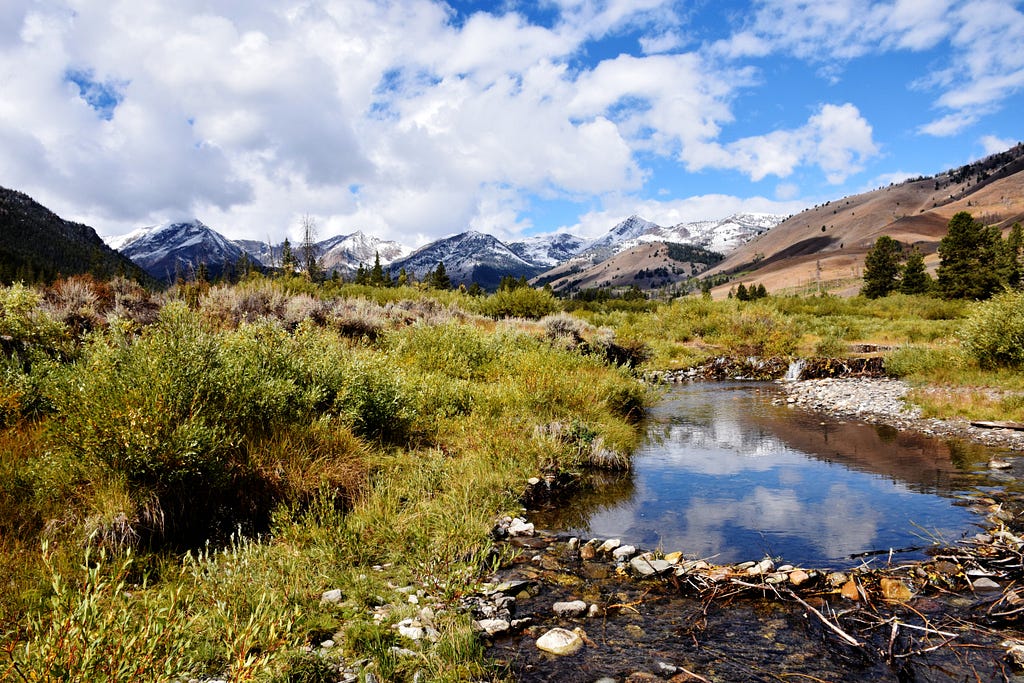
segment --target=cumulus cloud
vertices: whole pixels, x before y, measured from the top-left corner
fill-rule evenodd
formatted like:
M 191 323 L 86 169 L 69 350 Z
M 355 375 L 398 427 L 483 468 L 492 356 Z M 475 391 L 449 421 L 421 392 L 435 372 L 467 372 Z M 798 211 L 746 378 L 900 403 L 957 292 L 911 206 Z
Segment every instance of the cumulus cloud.
M 871 126 L 854 105 L 848 103 L 841 105 L 826 104 L 809 118 L 805 125 L 791 130 L 779 130 L 763 135 L 747 137 L 724 145 L 714 142 L 684 148 L 680 156 L 692 169 L 713 168 L 729 168 L 742 171 L 756 181 L 772 175 L 782 178 L 788 177 L 801 164 L 814 164 L 824 171 L 829 182 L 835 184 L 841 183 L 849 176 L 862 170 L 864 162 L 878 153 L 878 147 L 874 140 Z
M 656 165 L 734 171 L 753 179 L 789 177 L 799 169 L 816 170 L 835 184 L 858 172 L 879 152 L 872 127 L 855 104 L 801 103 L 815 108 L 805 123 L 729 138 L 725 133 L 736 120 L 738 98 L 763 85 L 764 73 L 748 62 L 783 50 L 829 70 L 835 61 L 884 50 L 923 50 L 947 40 L 964 59 L 965 84 L 949 63 L 918 79 L 918 88 L 938 91 L 937 118 L 919 131 L 946 136 L 973 123 L 1024 79 L 1020 50 L 981 50 L 989 35 L 1009 46 L 1020 42 L 1019 11 L 997 0 L 871 3 L 765 0 L 756 4 L 752 19 L 718 42 L 699 43 L 689 12 L 670 0 L 553 0 L 538 8 L 508 3 L 461 15 L 440 0 L 311 0 L 296 4 L 198 0 L 135 2 L 127 0 L 6 0 L 0 8 L 0 143 L 0 181 L 28 192 L 68 217 L 90 221 L 108 235 L 181 215 L 197 215 L 232 237 L 281 238 L 305 213 L 317 217 L 324 229 L 362 229 L 409 243 L 471 227 L 509 236 L 527 230 L 531 196 L 596 206 L 591 216 L 627 207 L 641 208 Z M 652 221 L 678 210 L 679 201 L 652 205 Z M 776 195 L 789 201 L 797 185 L 788 182 Z M 709 206 L 698 196 L 688 206 Z

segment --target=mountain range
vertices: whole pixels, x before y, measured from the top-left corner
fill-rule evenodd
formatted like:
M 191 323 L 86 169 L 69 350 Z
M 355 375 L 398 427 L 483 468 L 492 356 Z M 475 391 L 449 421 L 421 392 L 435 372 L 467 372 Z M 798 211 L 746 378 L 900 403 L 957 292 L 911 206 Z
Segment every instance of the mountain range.
M 359 266 L 370 267 L 376 258 L 395 275 L 401 269 L 419 279 L 442 262 L 455 284 L 476 282 L 492 290 L 504 276 L 527 277 L 535 285 L 549 285 L 557 291 L 636 286 L 649 291 L 674 286 L 695 276 L 709 276 L 724 283 L 713 292 L 720 297 L 739 283 L 762 283 L 772 292 L 828 291 L 854 295 L 859 289 L 865 255 L 879 235 L 889 235 L 906 247 L 918 247 L 932 271 L 938 262 L 937 247 L 953 214 L 966 210 L 985 223 L 1007 230 L 1012 223 L 1024 220 L 1024 143 L 954 169 L 826 202 L 789 217 L 760 214 L 739 214 L 723 219 L 660 226 L 639 216 L 630 216 L 593 240 L 566 233 L 532 237 L 506 244 L 491 235 L 470 231 L 447 237 L 414 250 L 358 231 L 326 238 L 313 245 L 323 268 L 349 277 Z M 197 220 L 147 227 L 108 242 L 122 251 L 116 254 L 87 226 L 65 221 L 20 192 L 0 188 L 0 279 L 50 280 L 58 275 L 89 271 L 103 278 L 118 273 L 145 279 L 136 262 L 152 277 L 168 281 L 194 273 L 201 264 L 212 277 L 243 262 L 256 269 L 280 267 L 282 246 L 255 241 L 231 241 Z M 291 245 L 301 262 L 301 246 Z
M 486 290 L 495 290 L 503 277 L 535 279 L 540 276 L 556 290 L 580 286 L 634 285 L 646 288 L 682 281 L 721 259 L 721 255 L 699 247 L 704 244 L 729 249 L 777 224 L 783 217 L 762 214 L 741 214 L 719 221 L 707 221 L 664 227 L 636 216 L 629 217 L 598 238 L 589 240 L 567 233 L 535 237 L 506 244 L 490 235 L 470 230 L 412 250 L 396 242 L 382 240 L 359 231 L 314 242 L 313 248 L 320 265 L 326 272 L 351 277 L 360 266 L 369 267 L 377 260 L 395 276 L 401 269 L 419 279 L 442 263 L 453 284 L 478 284 Z M 241 261 L 258 270 L 280 267 L 284 245 L 250 240 L 231 241 L 197 219 L 141 228 L 122 236 L 108 239 L 108 243 L 158 279 L 169 283 L 182 276 L 193 277 L 202 262 L 207 275 L 214 278 L 233 274 Z M 609 261 L 617 255 L 635 248 L 647 249 L 651 245 L 662 245 L 663 258 L 673 260 L 672 269 L 659 271 L 663 276 L 654 281 L 641 272 L 638 277 L 618 277 L 614 282 L 586 275 L 565 280 L 558 275 L 565 264 L 572 264 L 564 271 L 574 275 Z M 677 262 L 667 254 L 679 255 L 678 250 L 667 251 L 665 244 L 688 245 L 695 247 L 685 254 L 698 260 Z M 288 245 L 301 264 L 303 245 Z

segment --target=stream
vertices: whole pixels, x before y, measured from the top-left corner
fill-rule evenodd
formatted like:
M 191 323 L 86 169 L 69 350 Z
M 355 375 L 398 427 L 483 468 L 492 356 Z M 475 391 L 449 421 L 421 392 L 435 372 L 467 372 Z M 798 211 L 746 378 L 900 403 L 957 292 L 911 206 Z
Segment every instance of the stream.
M 806 606 L 760 593 L 716 592 L 712 598 L 689 595 L 671 581 L 636 581 L 607 561 L 585 561 L 567 539 L 615 538 L 644 550 L 675 551 L 719 565 L 773 556 L 775 562 L 820 569 L 883 568 L 929 560 L 928 546 L 953 544 L 980 531 L 985 522 L 981 500 L 1016 489 L 1016 480 L 986 467 L 995 452 L 984 447 L 905 433 L 883 426 L 829 419 L 779 404 L 776 384 L 747 382 L 687 384 L 671 388 L 648 416 L 644 444 L 634 456 L 632 471 L 619 474 L 600 473 L 556 508 L 527 512 L 539 535 L 507 542 L 514 556 L 494 578 L 525 585 L 514 601 L 512 617 L 527 620 L 528 627 L 494 639 L 488 651 L 516 681 L 613 682 L 678 681 L 1024 681 L 1004 659 L 1004 633 L 977 625 L 992 598 L 983 594 L 919 596 L 906 604 L 854 603 L 827 589 L 808 594 Z M 573 656 L 558 657 L 539 651 L 534 642 L 544 631 L 555 627 L 583 629 L 587 645 Z M 842 643 L 810 609 L 859 625 L 860 648 Z M 555 616 L 554 602 L 578 600 L 600 607 L 600 616 Z M 949 645 L 924 629 L 941 627 L 957 635 Z M 891 631 L 893 620 L 912 625 Z

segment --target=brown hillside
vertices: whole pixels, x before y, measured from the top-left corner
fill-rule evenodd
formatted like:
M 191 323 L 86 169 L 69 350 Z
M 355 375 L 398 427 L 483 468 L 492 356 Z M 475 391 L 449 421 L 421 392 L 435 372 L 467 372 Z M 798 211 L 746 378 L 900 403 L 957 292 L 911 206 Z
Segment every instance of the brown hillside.
M 597 288 L 626 288 L 634 286 L 647 290 L 654 290 L 687 281 L 707 268 L 707 264 L 673 258 L 670 246 L 662 242 L 651 242 L 641 244 L 597 263 L 580 259 L 569 261 L 547 272 L 532 282 L 536 285 L 550 284 L 555 291 L 577 290 Z
M 803 292 L 821 289 L 844 295 L 856 294 L 860 287 L 864 257 L 878 236 L 888 235 L 906 245 L 915 245 L 926 254 L 926 264 L 937 265 L 936 249 L 950 219 L 957 211 L 968 211 L 984 223 L 1007 228 L 1015 221 L 1024 220 L 1024 145 L 1018 145 L 1009 151 L 930 178 L 911 181 L 832 201 L 797 214 L 766 233 L 740 247 L 708 274 L 729 273 L 733 278 L 731 282 L 716 289 L 715 296 L 722 296 L 739 283 L 763 283 L 770 292 Z

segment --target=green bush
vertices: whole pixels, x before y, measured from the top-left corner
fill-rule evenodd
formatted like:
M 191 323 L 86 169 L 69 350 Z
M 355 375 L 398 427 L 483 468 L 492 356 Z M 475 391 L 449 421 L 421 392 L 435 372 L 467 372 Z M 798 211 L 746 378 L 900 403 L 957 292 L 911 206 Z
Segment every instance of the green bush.
M 538 319 L 553 313 L 559 309 L 559 303 L 550 293 L 544 290 L 527 287 L 517 287 L 517 288 L 501 290 L 481 300 L 478 306 L 478 311 L 482 314 L 495 319 L 510 318 Z
M 947 350 L 908 345 L 899 348 L 884 357 L 884 366 L 886 374 L 893 377 L 925 376 L 940 368 L 952 366 L 958 364 L 958 359 Z
M 977 305 L 963 325 L 959 335 L 963 343 L 964 351 L 984 369 L 1007 368 L 1024 368 L 1024 291 L 1006 291 L 985 302 Z
M 424 371 L 441 373 L 454 377 L 465 379 L 479 378 L 483 375 L 487 365 L 497 357 L 494 346 L 483 332 L 472 326 L 455 323 L 436 325 L 418 324 L 404 330 L 393 332 L 388 336 L 388 346 L 397 357 Z

